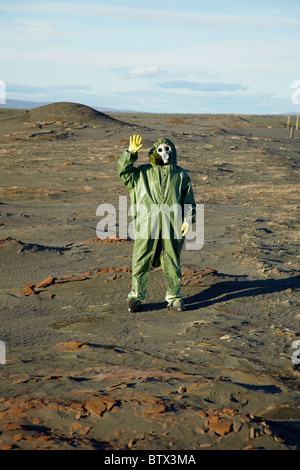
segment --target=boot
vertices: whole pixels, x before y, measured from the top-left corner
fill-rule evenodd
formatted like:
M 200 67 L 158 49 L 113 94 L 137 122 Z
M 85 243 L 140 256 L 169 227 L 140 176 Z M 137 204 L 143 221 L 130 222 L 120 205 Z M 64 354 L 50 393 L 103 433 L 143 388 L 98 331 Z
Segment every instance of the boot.
M 141 301 L 132 299 L 129 299 L 127 300 L 128 312 L 137 312 L 141 310 Z
M 184 303 L 182 299 L 176 299 L 176 300 L 172 302 L 171 307 L 174 310 L 181 312 L 186 310 Z

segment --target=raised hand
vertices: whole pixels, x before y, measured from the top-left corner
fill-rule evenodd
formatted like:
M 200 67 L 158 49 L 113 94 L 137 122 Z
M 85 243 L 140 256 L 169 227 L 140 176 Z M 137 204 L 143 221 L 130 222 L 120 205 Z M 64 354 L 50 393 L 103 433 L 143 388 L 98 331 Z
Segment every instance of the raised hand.
M 129 151 L 133 153 L 137 153 L 141 148 L 143 144 L 141 143 L 143 138 L 138 135 L 132 135 L 134 136 L 130 136 L 130 138 Z

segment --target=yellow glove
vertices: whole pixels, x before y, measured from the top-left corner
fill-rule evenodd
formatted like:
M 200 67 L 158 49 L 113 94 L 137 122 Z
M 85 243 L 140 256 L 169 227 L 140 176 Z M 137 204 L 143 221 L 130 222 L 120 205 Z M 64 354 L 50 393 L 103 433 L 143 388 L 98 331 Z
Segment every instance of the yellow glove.
M 138 135 L 134 135 L 132 136 L 134 137 L 130 136 L 130 140 L 129 151 L 133 153 L 137 153 L 141 148 L 143 144 L 141 144 L 143 138 Z
M 187 222 L 183 222 L 181 229 L 182 231 L 182 237 L 184 237 L 188 232 L 190 227 L 188 223 Z

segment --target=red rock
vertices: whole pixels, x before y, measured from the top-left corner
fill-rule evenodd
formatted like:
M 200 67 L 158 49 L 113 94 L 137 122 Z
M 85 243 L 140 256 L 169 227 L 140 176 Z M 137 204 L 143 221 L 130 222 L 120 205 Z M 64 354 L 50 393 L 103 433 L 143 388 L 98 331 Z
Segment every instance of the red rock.
M 238 414 L 238 411 L 234 409 L 231 409 L 225 408 L 219 413 L 221 417 L 222 416 L 228 415 L 233 416 Z
M 93 398 L 87 402 L 86 402 L 85 406 L 86 410 L 95 414 L 96 416 L 101 417 L 103 414 L 107 409 L 106 403 L 104 402 L 102 398 L 98 397 L 95 397 Z
M 235 432 L 239 432 L 240 428 L 241 430 L 242 423 L 236 422 L 233 424 L 233 429 Z
M 113 398 L 108 396 L 105 396 L 101 397 L 104 402 L 105 402 L 107 409 L 108 412 L 113 406 L 117 404 L 116 400 Z
M 81 274 L 77 274 L 79 275 L 69 275 L 62 277 L 55 278 L 54 283 L 55 281 L 55 284 L 70 282 L 75 281 L 79 281 L 88 279 L 85 275 Z
M 14 237 L 9 236 L 5 237 L 1 239 L 0 238 L 0 243 L 1 243 L 8 240 L 13 240 L 13 238 Z
M 187 390 L 185 386 L 185 385 L 182 384 L 182 386 L 181 384 L 177 391 L 177 393 L 181 394 L 186 392 Z
M 13 446 L 11 444 L 7 444 L 3 446 L 2 445 L 1 450 L 11 450 Z
M 16 423 L 3 423 L 1 426 L 2 433 L 4 431 L 11 431 L 20 430 L 22 429 L 20 425 Z M 10 415 L 16 415 L 16 413 L 10 413 Z
M 151 407 L 143 412 L 142 415 L 144 417 L 150 414 L 163 413 L 165 413 L 166 409 L 166 405 L 163 403 L 161 399 L 154 397 L 153 398 L 150 402 Z
M 33 295 L 37 293 L 33 290 L 34 286 L 31 287 L 31 283 L 29 281 L 29 283 L 25 285 L 24 290 L 24 294 L 27 296 Z
M 67 342 L 61 342 L 56 344 L 55 346 L 62 347 L 64 347 L 68 349 L 78 349 L 83 347 L 86 346 L 86 343 L 82 342 L 71 341 Z
M 225 418 L 222 418 L 216 422 L 212 421 L 208 424 L 209 430 L 214 432 L 222 436 L 229 433 L 231 429 L 232 425 L 232 422 L 229 420 Z
M 128 444 L 129 445 L 127 445 L 130 450 L 132 448 L 135 443 L 136 445 L 137 440 L 134 438 L 132 438 Z
M 197 426 L 195 430 L 198 434 L 204 435 L 205 433 L 205 431 L 202 427 L 198 426 Z
M 107 274 L 108 272 L 108 268 L 105 268 L 101 269 L 99 272 L 98 270 L 99 274 L 104 275 L 102 274 Z
M 14 376 L 13 380 L 12 381 L 13 384 L 17 384 L 24 383 L 28 382 L 30 379 L 31 378 L 29 374 L 24 374 L 26 375 L 18 375 Z
M 55 375 L 51 375 L 45 376 L 41 379 L 43 380 L 56 380 L 58 381 L 64 376 L 56 374 Z
M 36 285 L 37 288 L 43 288 L 48 286 L 52 284 L 53 284 L 53 283 L 55 279 L 51 276 L 49 276 L 49 277 L 38 283 Z
M 90 430 L 91 428 L 92 430 L 92 426 L 88 426 L 84 428 L 79 431 L 80 434 L 82 435 L 86 435 Z
M 219 416 L 217 415 L 215 415 L 210 418 L 210 423 L 218 423 L 219 421 Z
M 82 425 L 80 423 L 76 422 L 75 422 L 70 426 L 70 430 L 71 432 L 74 431 L 82 429 Z
M 211 269 L 206 268 L 203 272 L 202 274 L 204 275 L 211 274 L 216 274 L 217 272 L 217 270 Z

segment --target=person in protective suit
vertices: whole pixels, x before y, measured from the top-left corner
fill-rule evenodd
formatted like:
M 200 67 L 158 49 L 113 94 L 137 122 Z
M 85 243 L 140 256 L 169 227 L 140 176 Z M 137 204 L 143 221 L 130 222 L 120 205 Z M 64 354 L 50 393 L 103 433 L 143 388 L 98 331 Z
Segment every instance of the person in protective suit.
M 190 178 L 184 169 L 177 165 L 177 154 L 175 146 L 169 139 L 161 138 L 156 141 L 149 153 L 150 163 L 135 167 L 134 164 L 138 158 L 138 152 L 142 146 L 142 137 L 133 135 L 130 139 L 129 149 L 124 151 L 118 162 L 118 173 L 121 180 L 130 193 L 131 207 L 136 207 L 136 214 L 132 217 L 135 221 L 135 236 L 132 259 L 132 286 L 131 291 L 128 295 L 128 311 L 132 312 L 141 310 L 141 303 L 145 298 L 150 268 L 161 266 L 165 276 L 167 288 L 166 299 L 168 306 L 178 311 L 184 311 L 185 307 L 180 293 L 181 285 L 181 275 L 180 256 L 185 236 L 195 219 L 196 213 L 196 207 Z

